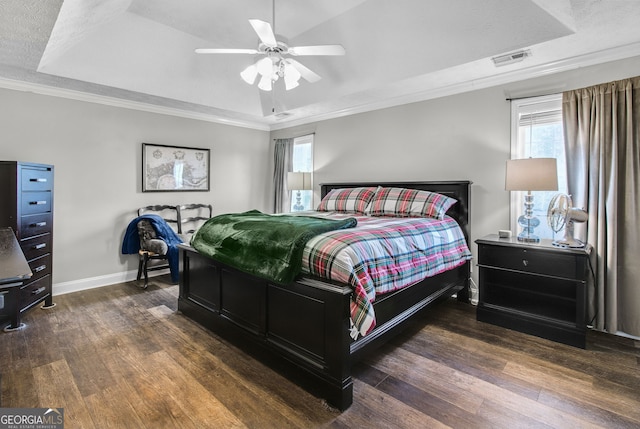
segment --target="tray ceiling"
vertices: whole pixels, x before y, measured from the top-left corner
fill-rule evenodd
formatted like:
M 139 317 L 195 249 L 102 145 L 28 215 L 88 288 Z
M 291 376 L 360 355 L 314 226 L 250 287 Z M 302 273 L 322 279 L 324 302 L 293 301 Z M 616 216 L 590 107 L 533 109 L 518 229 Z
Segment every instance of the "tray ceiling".
M 482 79 L 489 79 L 533 67 L 551 67 L 561 61 L 627 45 L 626 56 L 640 53 L 639 7 L 636 1 L 606 0 L 596 1 L 550 0 L 347 0 L 318 2 L 294 0 L 275 0 L 275 32 L 292 45 L 341 44 L 347 49 L 344 57 L 300 57 L 296 58 L 323 78 L 317 83 L 301 82 L 300 86 L 288 92 L 279 86 L 271 93 L 246 84 L 238 74 L 256 59 L 251 55 L 196 55 L 194 48 L 257 48 L 258 40 L 248 21 L 252 18 L 273 22 L 271 3 L 263 0 L 182 0 L 178 2 L 170 0 L 48 0 L 44 2 L 4 1 L 0 6 L 0 77 L 6 84 L 17 81 L 52 87 L 209 117 L 233 123 L 263 126 L 325 117 L 390 102 Z M 521 49 L 529 49 L 533 56 L 517 64 L 496 68 L 490 58 Z

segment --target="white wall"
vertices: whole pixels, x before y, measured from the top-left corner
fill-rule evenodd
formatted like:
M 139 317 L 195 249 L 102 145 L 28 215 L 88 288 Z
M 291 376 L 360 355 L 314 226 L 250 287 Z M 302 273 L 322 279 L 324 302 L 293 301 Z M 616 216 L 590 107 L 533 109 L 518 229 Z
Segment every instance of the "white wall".
M 53 274 L 54 294 L 131 279 L 137 269 L 137 255 L 121 255 L 122 238 L 129 221 L 134 218 L 138 207 L 153 204 L 179 204 L 191 202 L 207 202 L 213 205 L 215 213 L 242 211 L 254 208 L 267 210 L 267 187 L 265 177 L 269 177 L 269 132 L 230 126 L 23 92 L 0 89 L 0 159 L 45 163 L 55 165 Z M 209 192 L 177 192 L 141 193 L 142 142 L 204 148 L 211 149 L 211 188 Z
M 510 104 L 506 97 L 544 95 L 634 76 L 640 74 L 640 56 L 631 59 L 575 70 L 471 92 L 279 130 L 270 133 L 273 139 L 315 132 L 314 147 L 314 174 L 315 204 L 319 203 L 319 183 L 336 181 L 371 181 L 458 180 L 467 179 L 473 182 L 471 200 L 471 251 L 476 254 L 474 240 L 499 229 L 509 229 L 509 192 L 504 190 L 505 163 L 510 157 Z M 477 272 L 473 278 L 477 283 Z

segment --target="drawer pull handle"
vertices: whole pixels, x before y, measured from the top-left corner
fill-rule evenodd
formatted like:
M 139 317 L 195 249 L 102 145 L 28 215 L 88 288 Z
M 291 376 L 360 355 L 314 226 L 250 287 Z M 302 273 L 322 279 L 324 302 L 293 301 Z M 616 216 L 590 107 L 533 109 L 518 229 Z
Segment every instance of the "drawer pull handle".
M 42 243 L 38 244 L 32 247 L 36 250 L 42 249 L 46 247 L 46 243 Z
M 525 267 L 528 266 L 529 263 L 528 260 L 524 259 L 523 258 L 522 262 Z
M 47 179 L 45 178 L 30 178 L 31 183 L 32 182 L 36 182 L 45 183 L 47 182 Z
M 48 267 L 46 265 L 42 265 L 40 266 L 39 266 L 35 268 L 34 269 L 35 272 L 39 272 L 44 270 Z
M 31 205 L 46 205 L 47 203 L 47 201 L 41 200 L 39 201 L 32 201 L 28 203 Z
M 32 291 L 32 295 L 37 295 L 45 291 L 46 289 L 46 287 L 41 287 Z
M 45 222 L 36 222 L 38 223 L 33 223 L 28 226 L 32 227 L 44 227 L 48 224 Z

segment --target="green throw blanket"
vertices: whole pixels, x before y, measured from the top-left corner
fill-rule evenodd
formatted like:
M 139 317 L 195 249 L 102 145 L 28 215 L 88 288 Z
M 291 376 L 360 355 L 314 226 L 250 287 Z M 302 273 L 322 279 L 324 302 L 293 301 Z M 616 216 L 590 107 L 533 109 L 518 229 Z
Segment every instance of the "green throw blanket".
M 302 255 L 306 242 L 320 233 L 357 226 L 356 218 L 349 218 L 342 220 L 334 220 L 304 216 L 282 215 L 270 215 L 254 210 L 243 213 L 225 214 L 209 219 L 193 236 L 191 244 L 197 251 L 216 260 L 243 271 L 280 284 L 290 283 L 301 271 Z

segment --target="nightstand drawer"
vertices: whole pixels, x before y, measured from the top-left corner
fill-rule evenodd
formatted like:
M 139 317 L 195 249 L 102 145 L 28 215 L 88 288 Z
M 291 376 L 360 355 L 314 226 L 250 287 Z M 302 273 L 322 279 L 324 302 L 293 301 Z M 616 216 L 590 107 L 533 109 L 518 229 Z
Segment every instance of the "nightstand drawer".
M 484 266 L 544 275 L 572 279 L 582 278 L 585 275 L 577 272 L 577 265 L 575 255 L 569 254 L 564 254 L 560 251 L 555 251 L 551 252 L 532 248 L 512 247 L 507 247 L 479 244 L 479 251 L 478 264 Z

